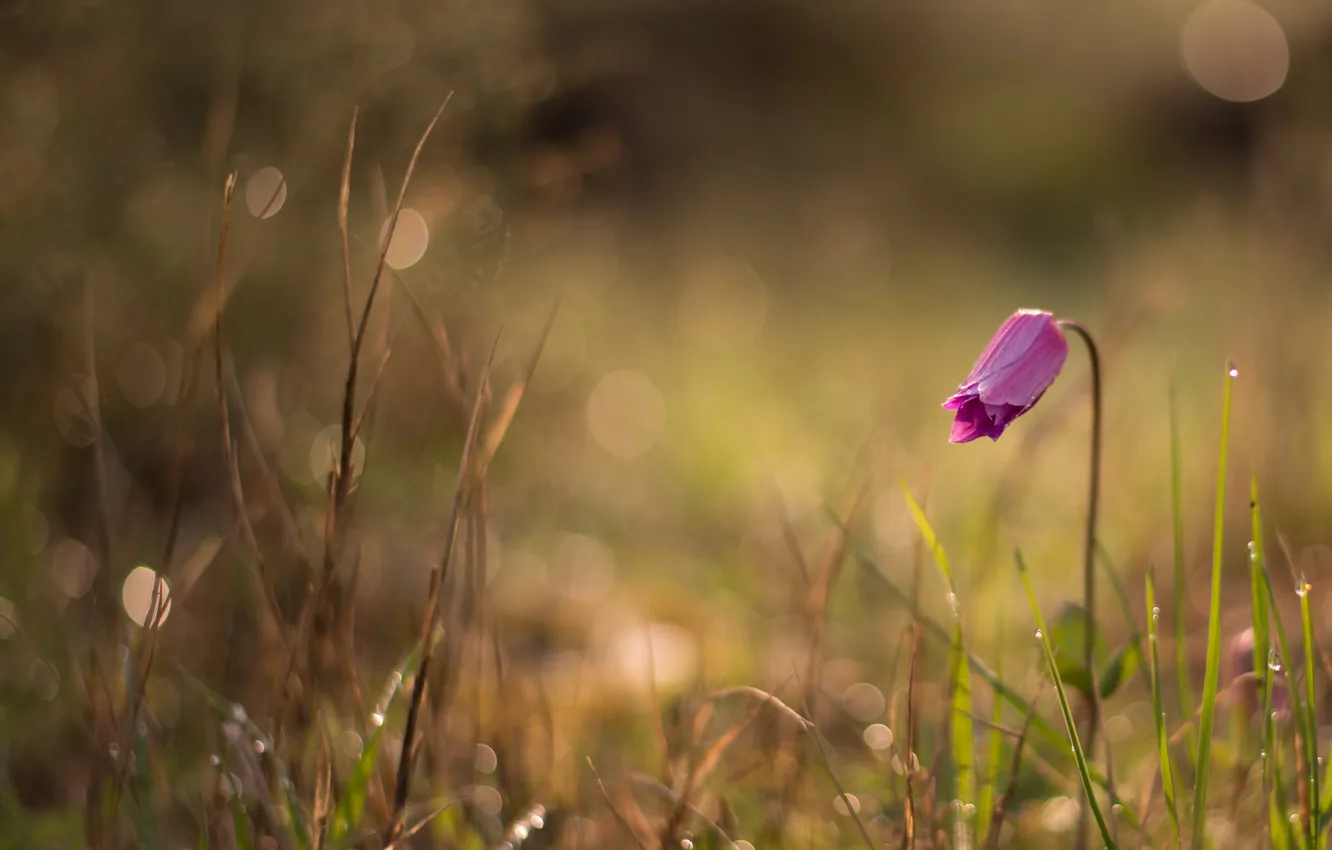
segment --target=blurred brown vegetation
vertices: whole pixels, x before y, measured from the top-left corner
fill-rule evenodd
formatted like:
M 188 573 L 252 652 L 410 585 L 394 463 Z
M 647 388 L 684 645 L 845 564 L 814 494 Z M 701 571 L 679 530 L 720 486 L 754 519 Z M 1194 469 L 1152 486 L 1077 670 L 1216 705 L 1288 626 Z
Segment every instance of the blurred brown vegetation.
M 163 728 L 164 767 L 197 797 L 217 735 L 187 716 L 196 704 L 177 667 L 271 723 L 288 659 L 265 612 L 266 581 L 281 617 L 295 623 L 308 582 L 282 517 L 288 505 L 305 548 L 322 551 L 328 426 L 337 425 L 347 360 L 337 202 L 349 123 L 358 110 L 350 193 L 351 265 L 358 304 L 374 271 L 380 234 L 414 144 L 448 96 L 405 198 L 430 233 L 420 262 L 387 272 L 369 338 L 366 371 L 391 347 L 367 430 L 343 577 L 354 643 L 336 657 L 366 689 L 337 710 L 363 714 L 384 676 L 418 636 L 430 568 L 440 558 L 475 382 L 498 333 L 492 410 L 538 348 L 550 309 L 559 307 L 532 384 L 487 478 L 485 513 L 490 623 L 520 679 L 506 723 L 545 728 L 548 767 L 514 779 L 560 796 L 588 786 L 584 754 L 618 772 L 654 769 L 648 664 L 668 704 L 706 684 L 782 685 L 795 659 L 821 652 L 829 738 L 860 741 L 838 702 L 848 685 L 875 680 L 893 702 L 904 613 L 850 567 L 831 591 L 828 632 L 813 651 L 791 540 L 814 561 L 831 528 L 825 510 L 865 483 L 858 530 L 889 571 L 906 579 L 916 538 L 895 486 L 899 474 L 918 487 L 960 567 L 979 634 L 1030 630 L 1001 611 L 1021 599 L 1005 553 L 1021 543 L 1053 598 L 1074 594 L 1083 483 L 1085 371 L 1076 354 L 1047 402 L 1002 443 L 949 448 L 943 401 L 1001 317 L 1020 305 L 1075 315 L 1100 333 L 1109 366 L 1105 543 L 1129 577 L 1169 560 L 1166 388 L 1176 385 L 1186 445 L 1190 562 L 1205 562 L 1221 365 L 1231 356 L 1240 367 L 1235 469 L 1256 472 L 1314 587 L 1326 574 L 1332 460 L 1327 231 L 1332 222 L 1332 13 L 1310 2 L 1264 3 L 1289 43 L 1289 68 L 1275 94 L 1243 104 L 1213 96 L 1181 64 L 1180 37 L 1194 3 L 724 2 L 652 3 L 297 0 L 201 4 L 157 0 L 0 0 L 0 534 L 0 601 L 23 631 L 0 644 L 0 751 L 8 813 L 80 810 L 91 761 L 80 672 L 90 654 L 140 645 L 121 603 L 124 578 L 140 563 L 169 576 L 176 590 L 148 700 Z M 269 569 L 257 579 L 231 514 L 229 473 L 218 428 L 210 337 L 223 179 L 237 173 L 223 332 L 254 438 L 236 435 L 247 510 Z M 280 170 L 286 195 L 276 214 L 260 219 L 247 182 L 264 166 Z M 477 697 L 455 717 L 455 740 L 501 736 Z M 99 494 L 92 444 L 97 433 L 106 452 L 104 493 Z M 97 387 L 101 431 L 85 408 L 89 385 Z M 261 455 L 281 486 L 281 499 L 265 488 Z M 173 559 L 163 564 L 164 539 L 177 524 Z M 747 829 L 775 817 L 755 803 Z

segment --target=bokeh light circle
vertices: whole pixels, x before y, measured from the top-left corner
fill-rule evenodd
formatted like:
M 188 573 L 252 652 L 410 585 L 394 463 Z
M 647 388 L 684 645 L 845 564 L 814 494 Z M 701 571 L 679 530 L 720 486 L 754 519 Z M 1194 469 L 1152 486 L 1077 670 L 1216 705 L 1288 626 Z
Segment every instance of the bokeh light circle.
M 629 370 L 616 370 L 603 377 L 590 394 L 587 407 L 587 422 L 594 440 L 609 453 L 626 460 L 641 456 L 656 444 L 664 431 L 666 411 L 665 402 L 659 390 L 645 375 Z
M 122 585 L 122 603 L 127 616 L 138 626 L 150 625 L 155 621 L 160 624 L 165 622 L 171 611 L 171 594 L 168 581 L 149 567 L 141 565 L 134 568 L 127 576 Z
M 413 266 L 424 256 L 429 244 L 429 228 L 421 214 L 412 208 L 403 208 L 400 212 L 390 241 L 386 259 L 387 266 L 398 271 Z M 388 233 L 390 220 L 385 222 L 381 232 L 381 246 Z
M 245 188 L 245 200 L 248 211 L 256 218 L 267 219 L 277 214 L 283 206 L 287 197 L 287 186 L 282 172 L 274 167 L 268 166 L 258 170 L 247 180 Z
M 1209 0 L 1193 10 L 1184 23 L 1180 38 L 1181 60 L 1185 68 L 1202 88 L 1217 97 L 1232 102 L 1251 102 L 1267 97 L 1279 90 L 1286 79 L 1290 62 L 1289 44 L 1280 23 L 1266 10 L 1248 0 Z

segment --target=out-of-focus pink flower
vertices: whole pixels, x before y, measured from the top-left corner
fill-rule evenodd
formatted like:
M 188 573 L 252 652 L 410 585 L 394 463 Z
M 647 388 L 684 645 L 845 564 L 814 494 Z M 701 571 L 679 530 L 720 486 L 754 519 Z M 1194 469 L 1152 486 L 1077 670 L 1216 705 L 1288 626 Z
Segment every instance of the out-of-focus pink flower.
M 942 405 L 945 409 L 957 411 L 949 442 L 962 443 L 986 436 L 996 441 L 1010 423 L 1033 407 L 1062 370 L 1068 351 L 1068 343 L 1062 330 L 1050 312 L 1025 309 L 1011 315 L 996 332 L 965 380 Z

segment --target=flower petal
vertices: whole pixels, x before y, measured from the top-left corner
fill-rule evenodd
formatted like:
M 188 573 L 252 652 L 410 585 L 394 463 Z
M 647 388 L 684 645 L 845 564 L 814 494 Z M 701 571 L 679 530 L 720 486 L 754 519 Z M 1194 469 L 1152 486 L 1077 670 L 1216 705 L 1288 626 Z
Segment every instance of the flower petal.
M 1013 314 L 998 329 L 964 381 L 942 405 L 945 409 L 957 411 L 950 442 L 966 442 L 986 435 L 995 440 L 1010 424 L 1033 406 L 1058 376 L 1067 357 L 1068 345 L 1062 330 L 1050 312 L 1024 309 Z

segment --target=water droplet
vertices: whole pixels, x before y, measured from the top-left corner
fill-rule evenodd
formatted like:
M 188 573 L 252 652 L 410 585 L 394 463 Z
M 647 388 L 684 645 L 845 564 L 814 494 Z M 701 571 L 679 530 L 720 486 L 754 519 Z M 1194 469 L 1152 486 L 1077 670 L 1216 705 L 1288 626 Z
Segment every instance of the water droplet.
M 1232 365 L 1229 369 L 1228 374 L 1230 378 L 1234 378 L 1238 377 L 1238 369 Z
M 384 714 L 377 712 L 371 713 L 370 720 L 374 726 L 382 726 L 385 721 Z
M 219 766 L 221 762 L 220 756 L 216 754 L 210 754 L 209 759 L 210 764 L 214 766 Z
M 1274 672 L 1280 672 L 1282 668 L 1281 658 L 1275 649 L 1269 650 L 1268 663 L 1268 667 Z
M 1306 581 L 1305 577 L 1302 573 L 1296 580 L 1295 593 L 1300 597 L 1306 597 L 1312 586 Z
M 113 742 L 109 745 L 108 749 L 110 756 L 113 760 L 118 758 L 120 753 L 120 748 L 118 744 Z
M 263 754 L 266 748 L 265 743 L 261 740 L 253 740 L 253 747 L 256 754 Z
M 1255 541 L 1250 540 L 1247 545 L 1249 557 L 1251 561 L 1257 559 L 1257 549 Z
M 1039 628 L 1035 630 L 1035 639 L 1039 640 L 1043 639 L 1043 631 Z
M 960 608 L 958 599 L 955 593 L 951 592 L 946 594 L 946 600 L 952 613 L 956 617 L 960 616 Z
M 1299 816 L 1297 812 L 1292 812 L 1289 816 L 1289 821 L 1291 824 L 1295 824 L 1298 822 Z
M 248 719 L 248 715 L 244 707 L 237 703 L 232 703 L 231 710 L 232 717 L 236 723 L 244 723 Z
M 692 841 L 688 839 L 682 839 L 680 843 L 682 850 L 693 850 L 694 845 Z

